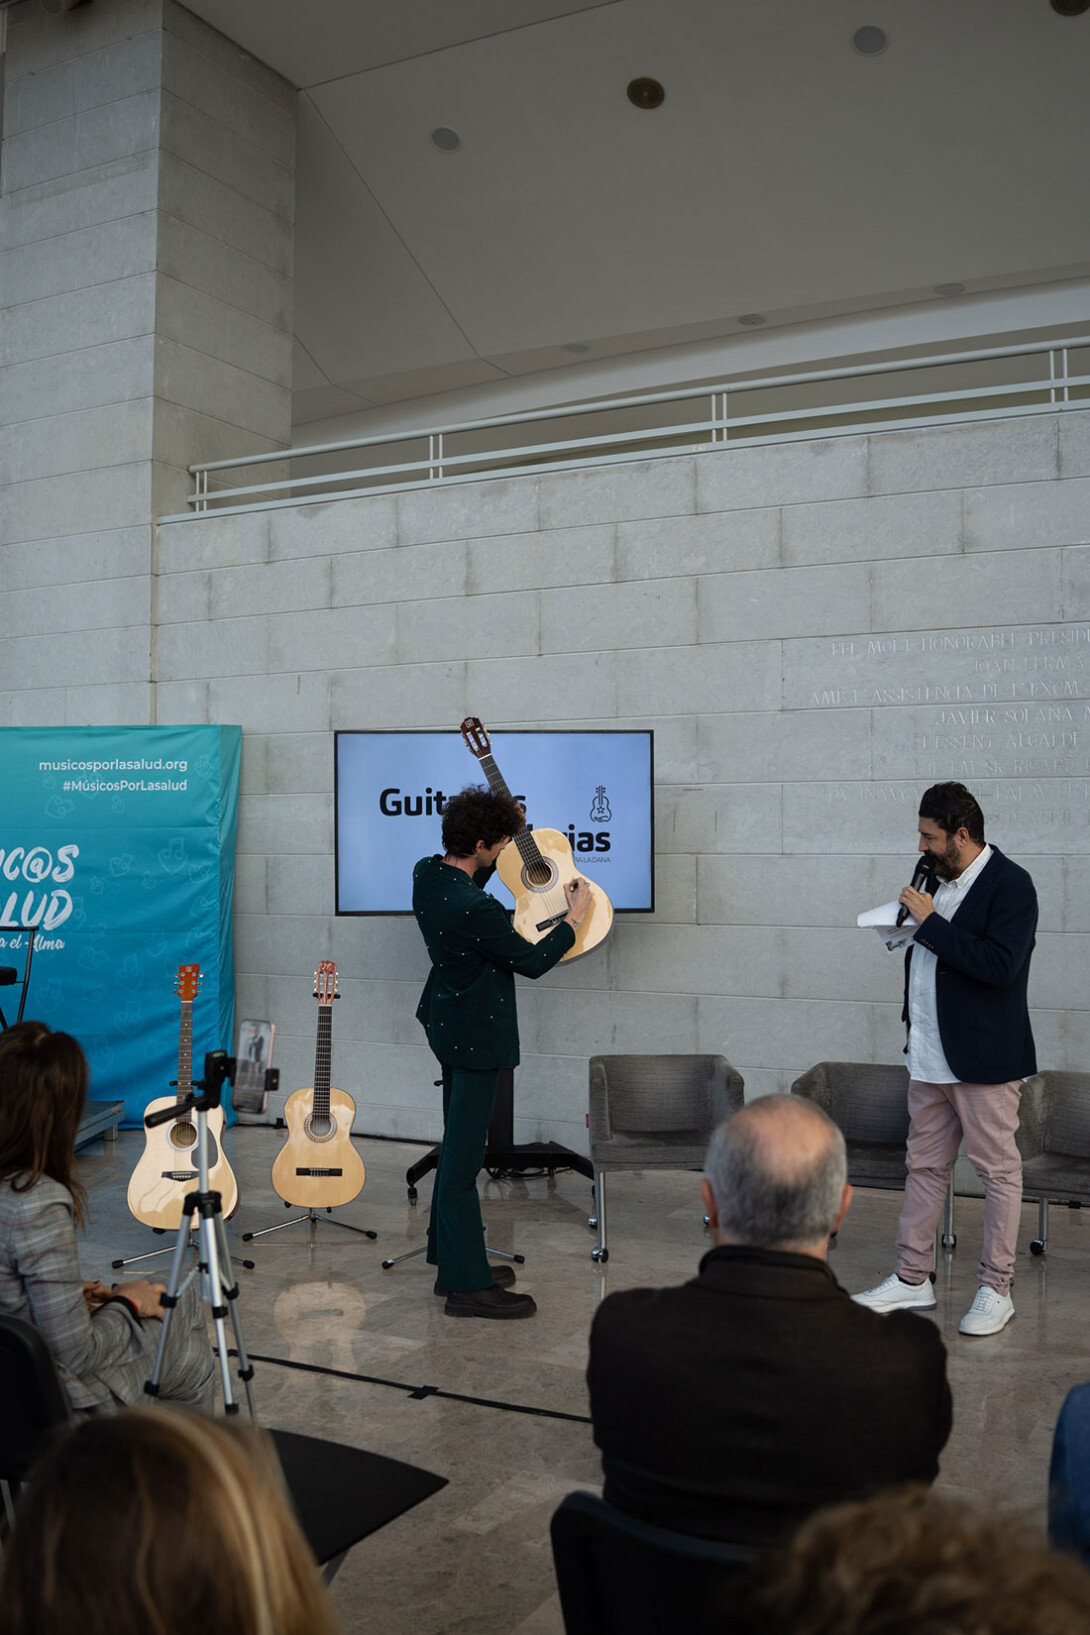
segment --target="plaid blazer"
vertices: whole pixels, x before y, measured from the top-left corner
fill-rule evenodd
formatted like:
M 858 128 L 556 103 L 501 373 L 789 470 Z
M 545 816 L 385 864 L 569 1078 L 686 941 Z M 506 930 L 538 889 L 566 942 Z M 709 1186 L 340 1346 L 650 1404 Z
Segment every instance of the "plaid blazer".
M 73 1204 L 67 1189 L 47 1176 L 24 1192 L 15 1191 L 10 1182 L 0 1182 L 0 1312 L 28 1320 L 43 1337 L 57 1365 L 72 1405 L 77 1409 L 109 1409 L 142 1401 L 159 1332 L 158 1322 L 146 1331 L 123 1303 L 106 1304 L 92 1317 L 85 1302 L 75 1234 Z

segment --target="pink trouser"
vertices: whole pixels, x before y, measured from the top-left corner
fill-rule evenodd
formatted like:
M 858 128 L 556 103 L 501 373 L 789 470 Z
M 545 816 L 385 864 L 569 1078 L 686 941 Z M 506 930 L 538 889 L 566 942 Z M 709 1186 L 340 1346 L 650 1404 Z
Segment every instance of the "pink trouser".
M 964 1135 L 966 1153 L 985 1186 L 984 1238 L 978 1281 L 1006 1295 L 1013 1273 L 1022 1198 L 1022 1164 L 1015 1141 L 1022 1080 L 993 1085 L 958 1082 L 945 1085 L 910 1079 L 908 1093 L 909 1125 L 905 1199 L 898 1226 L 898 1275 L 918 1284 L 932 1270 L 934 1237 L 943 1209 L 951 1171 Z

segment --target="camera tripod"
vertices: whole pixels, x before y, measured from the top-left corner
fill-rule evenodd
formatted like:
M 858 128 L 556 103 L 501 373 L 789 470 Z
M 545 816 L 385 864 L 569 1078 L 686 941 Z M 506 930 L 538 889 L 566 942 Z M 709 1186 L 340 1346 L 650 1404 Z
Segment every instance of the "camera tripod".
M 254 1370 L 248 1359 L 235 1306 L 239 1291 L 237 1283 L 224 1284 L 223 1268 L 231 1265 L 219 1192 L 209 1189 L 207 1113 L 221 1105 L 222 1089 L 230 1065 L 223 1051 L 206 1054 L 204 1080 L 193 1086 L 201 1095 L 188 1095 L 175 1104 L 146 1116 L 145 1123 L 150 1127 L 173 1120 L 192 1110 L 197 1114 L 198 1190 L 185 1196 L 166 1293 L 160 1298 L 165 1314 L 151 1378 L 144 1384 L 147 1395 L 157 1397 L 172 1315 L 181 1293 L 198 1277 L 201 1299 L 209 1305 L 215 1330 L 225 1413 L 232 1416 L 240 1411 L 232 1383 L 225 1319 L 230 1311 L 235 1348 L 238 1356 L 238 1377 L 243 1383 L 250 1418 L 255 1414 L 251 1382 Z M 182 1263 L 195 1233 L 198 1261 L 183 1278 Z

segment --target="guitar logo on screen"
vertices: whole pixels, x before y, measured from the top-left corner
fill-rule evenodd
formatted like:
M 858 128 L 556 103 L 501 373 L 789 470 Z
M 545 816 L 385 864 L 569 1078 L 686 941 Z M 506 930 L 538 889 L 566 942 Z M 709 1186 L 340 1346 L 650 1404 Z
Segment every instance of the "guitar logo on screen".
M 612 812 L 606 794 L 605 785 L 600 785 L 596 787 L 595 797 L 590 809 L 589 816 L 592 822 L 608 822 L 612 820 Z

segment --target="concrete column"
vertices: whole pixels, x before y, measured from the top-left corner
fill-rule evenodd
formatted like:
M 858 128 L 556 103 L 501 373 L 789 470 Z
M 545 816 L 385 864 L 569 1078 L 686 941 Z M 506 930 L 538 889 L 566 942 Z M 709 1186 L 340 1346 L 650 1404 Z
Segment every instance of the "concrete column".
M 185 507 L 189 462 L 287 446 L 290 430 L 294 92 L 285 82 L 172 0 L 95 0 L 59 18 L 28 2 L 9 12 L 0 179 L 0 478 L 8 493 L 0 518 L 0 625 L 7 638 L 0 661 L 0 724 L 154 721 L 156 574 L 154 518 Z

